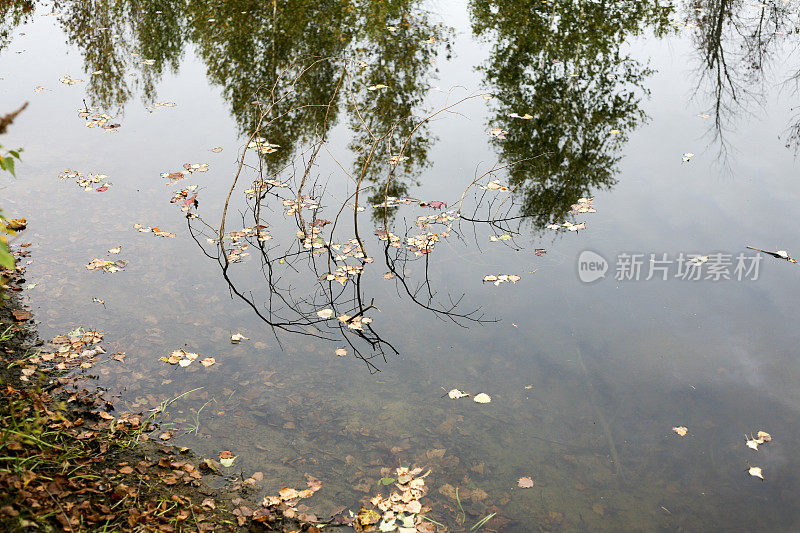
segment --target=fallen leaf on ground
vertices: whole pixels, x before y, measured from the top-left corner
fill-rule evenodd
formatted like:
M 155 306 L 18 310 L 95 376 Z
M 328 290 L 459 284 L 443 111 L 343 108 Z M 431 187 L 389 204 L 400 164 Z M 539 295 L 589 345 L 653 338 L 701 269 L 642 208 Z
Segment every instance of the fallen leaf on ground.
M 518 481 L 518 486 L 522 488 L 531 488 L 534 486 L 534 482 L 531 477 L 521 477 Z
M 31 319 L 33 316 L 31 312 L 27 310 L 13 309 L 12 313 L 16 321 L 23 321 Z

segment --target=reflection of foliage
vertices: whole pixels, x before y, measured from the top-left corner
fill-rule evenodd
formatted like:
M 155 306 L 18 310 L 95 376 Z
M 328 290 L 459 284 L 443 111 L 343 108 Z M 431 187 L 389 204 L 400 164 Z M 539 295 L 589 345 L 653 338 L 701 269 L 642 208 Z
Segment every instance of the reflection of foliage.
M 0 0 L 0 50 L 2 50 L 10 43 L 12 31 L 19 25 L 28 21 L 32 16 L 34 9 L 34 4 L 32 0 Z
M 496 115 L 491 126 L 507 131 L 505 140 L 494 139 L 501 152 L 501 160 L 508 162 L 543 155 L 529 163 L 512 166 L 509 171 L 509 183 L 522 197 L 523 213 L 532 217 L 532 223 L 539 228 L 555 219 L 562 219 L 579 197 L 590 195 L 594 189 L 614 186 L 619 150 L 633 129 L 646 118 L 640 106 L 641 95 L 647 94 L 643 84 L 652 71 L 621 52 L 622 43 L 652 26 L 657 35 L 666 32 L 669 10 L 657 2 L 632 0 L 600 3 L 567 0 L 545 3 L 532 0 L 505 1 L 495 0 L 472 0 L 471 5 L 475 33 L 493 38 L 495 44 L 485 70 L 496 101 Z M 510 113 L 533 116 L 529 119 L 509 117 Z
M 220 86 L 243 133 L 249 134 L 267 120 L 275 125 L 263 131 L 268 141 L 281 147 L 263 161 L 273 173 L 290 161 L 295 148 L 321 136 L 335 124 L 338 107 L 329 105 L 340 77 L 343 61 L 350 65 L 359 86 L 350 92 L 358 97 L 348 103 L 351 110 L 358 108 L 367 127 L 381 135 L 391 131 L 374 153 L 377 165 L 362 165 L 371 142 L 368 132 L 358 126 L 352 146 L 356 153 L 358 169 L 366 168 L 369 180 L 377 180 L 392 150 L 398 150 L 414 126 L 413 116 L 422 101 L 441 29 L 431 24 L 426 14 L 419 11 L 418 0 L 392 0 L 387 2 L 324 0 L 317 2 L 297 1 L 265 3 L 252 0 L 210 1 L 191 1 L 179 7 L 169 4 L 130 1 L 111 3 L 96 0 L 87 2 L 64 2 L 60 18 L 70 41 L 83 51 L 86 72 L 93 74 L 88 89 L 94 103 L 105 108 L 120 107 L 131 97 L 136 84 L 140 85 L 147 103 L 155 98 L 155 83 L 167 66 L 176 69 L 185 44 L 194 44 L 212 82 Z M 404 150 L 410 158 L 401 168 L 410 175 L 425 167 L 429 140 L 421 128 Z M 366 91 L 366 84 L 386 83 L 392 89 L 378 92 Z M 297 75 L 316 60 L 313 70 Z M 386 28 L 393 24 L 398 28 L 394 33 Z M 287 95 L 277 101 L 274 94 Z M 267 106 L 270 114 L 262 116 Z
M 430 88 L 430 70 L 438 50 L 437 44 L 445 34 L 445 29 L 430 23 L 427 13 L 412 13 L 408 2 L 394 1 L 390 2 L 367 2 L 362 14 L 363 28 L 354 54 L 358 71 L 352 80 L 351 121 L 354 137 L 350 145 L 356 156 L 354 166 L 356 177 L 377 185 L 368 202 L 375 204 L 382 202 L 386 195 L 398 197 L 406 194 L 410 180 L 428 165 L 427 154 L 433 140 L 429 136 L 426 123 L 420 126 L 420 117 L 416 116 L 422 107 L 424 96 Z M 384 212 L 376 210 L 374 215 L 383 219 Z
M 707 83 L 712 98 L 717 129 L 721 132 L 730 115 L 749 100 L 757 99 L 763 92 L 759 86 L 763 83 L 764 71 L 786 37 L 800 29 L 799 11 L 797 5 L 779 0 L 771 0 L 758 4 L 736 0 L 702 0 L 687 7 L 686 26 L 693 29 L 693 40 L 701 61 L 702 68 L 699 84 Z

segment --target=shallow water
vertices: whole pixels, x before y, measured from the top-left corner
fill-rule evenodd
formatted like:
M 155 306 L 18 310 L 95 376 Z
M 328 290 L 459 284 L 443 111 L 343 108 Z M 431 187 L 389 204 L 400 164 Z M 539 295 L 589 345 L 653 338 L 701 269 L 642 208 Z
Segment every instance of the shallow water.
M 793 250 L 798 209 L 794 78 L 800 64 L 794 51 L 800 6 L 795 2 L 667 4 L 616 1 L 612 7 L 583 2 L 292 3 L 276 7 L 236 1 L 221 3 L 56 3 L 12 4 L 0 25 L 0 112 L 31 102 L 1 143 L 25 148 L 16 181 L 5 179 L 2 206 L 8 216 L 27 216 L 30 225 L 16 242 L 32 242 L 28 297 L 45 338 L 82 326 L 103 331 L 107 350 L 127 352 L 126 362 L 101 365 L 90 371 L 130 409 L 145 410 L 192 390 L 170 405 L 164 423 L 180 434 L 174 441 L 212 457 L 229 448 L 237 457 L 235 470 L 266 473 L 265 495 L 311 472 L 325 487 L 309 504 L 323 513 L 373 494 L 382 468 L 413 464 L 432 468 L 429 516 L 456 529 L 497 511 L 487 530 L 797 529 L 800 465 L 793 450 L 799 439 L 797 265 L 764 255 L 756 280 L 681 280 L 646 279 L 650 254 L 752 254 L 745 246 Z M 311 165 L 305 190 L 323 199 L 317 218 L 336 220 L 335 241 L 343 244 L 356 235 L 353 223 L 352 195 L 375 136 L 391 132 L 366 167 L 359 205 L 381 198 L 392 155 L 407 154 L 395 170 L 390 195 L 445 202 L 454 210 L 471 182 L 494 167 L 510 166 L 484 177 L 465 194 L 462 214 L 468 218 L 526 217 L 491 225 L 460 219 L 429 255 L 393 263 L 400 277 L 385 279 L 384 243 L 373 234 L 385 224 L 379 208 L 358 214 L 359 233 L 370 257 L 357 284 L 317 283 L 329 266 L 324 255 L 312 262 L 294 236 L 298 223 L 278 198 L 265 198 L 260 219 L 272 235 L 262 254 L 252 238 L 248 256 L 224 270 L 213 237 L 261 102 L 266 104 L 285 94 L 261 133 L 279 149 L 260 158 L 250 149 L 229 204 L 225 232 L 255 225 L 245 191 L 260 174 L 290 183 L 294 195 L 320 134 L 327 139 Z M 384 353 L 315 315 L 322 308 L 352 314 L 360 296 Z M 415 203 L 392 211 L 390 232 L 415 235 L 415 217 L 441 212 Z M 611 263 L 604 279 L 584 284 L 578 274 L 578 256 L 592 249 Z M 67 169 L 108 175 L 108 191 L 88 192 L 58 175 Z M 212 367 L 169 365 L 157 359 L 182 347 L 218 361 Z M 185 185 L 198 184 L 198 218 L 189 219 L 169 197 Z M 641 280 L 615 280 L 617 256 L 644 253 Z M 114 116 L 115 132 L 85 127 L 77 111 L 87 104 Z M 83 268 L 93 257 L 128 260 L 125 271 L 109 274 Z M 489 405 L 442 397 L 442 388 L 492 395 Z M 185 162 L 210 165 L 171 185 L 159 173 L 181 171 Z M 775 438 L 757 451 L 746 448 L 743 436 L 763 428 Z M 594 197 L 595 213 L 567 214 L 580 196 Z M 501 273 L 521 275 L 518 283 L 482 283 L 483 276 Z M 466 519 L 439 487 L 459 487 Z M 136 223 L 176 233 L 173 239 L 135 231 Z M 546 229 L 547 223 L 586 222 L 585 230 Z M 511 185 L 513 192 L 479 189 L 494 178 Z M 747 475 L 748 464 L 764 468 L 765 482 Z M 512 241 L 489 241 L 511 229 L 519 232 Z M 288 93 L 297 69 L 314 64 Z M 521 476 L 532 476 L 534 489 L 517 488 Z M 236 346 L 228 339 L 237 331 L 249 338 Z M 65 75 L 86 80 L 70 86 L 58 81 Z M 673 426 L 687 426 L 687 437 L 675 435 Z

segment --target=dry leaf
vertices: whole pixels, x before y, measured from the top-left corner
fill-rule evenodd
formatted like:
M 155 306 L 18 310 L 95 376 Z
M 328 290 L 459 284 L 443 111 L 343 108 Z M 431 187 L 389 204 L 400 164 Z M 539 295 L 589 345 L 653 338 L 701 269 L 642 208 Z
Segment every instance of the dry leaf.
M 203 366 L 207 367 L 211 366 L 216 363 L 215 359 L 213 358 L 206 358 L 200 361 L 200 362 Z
M 760 430 L 757 433 L 757 437 L 760 442 L 761 440 L 761 443 L 769 442 L 772 440 L 772 436 L 768 433 L 764 431 Z
M 753 476 L 761 479 L 764 480 L 762 468 L 750 466 L 748 470 L 748 473 Z
M 334 314 L 333 310 L 329 309 L 326 308 L 321 310 L 316 313 L 320 318 L 326 319 L 331 318 Z
M 113 248 L 108 250 L 108 253 L 115 254 L 119 254 L 121 251 L 121 246 L 117 246 L 119 247 Z
M 688 430 L 686 427 L 682 426 L 677 426 L 679 427 L 673 427 L 672 430 L 677 434 L 680 436 L 684 436 L 686 435 Z
M 479 393 L 472 399 L 477 403 L 487 403 L 491 402 L 491 397 L 487 394 L 483 393 Z
M 518 486 L 522 488 L 531 488 L 534 486 L 534 482 L 531 477 L 521 477 L 518 481 Z
M 449 391 L 448 392 L 448 397 L 452 399 L 456 399 L 469 396 L 469 394 L 459 390 L 460 389 L 453 389 Z
M 348 352 L 344 349 L 342 348 L 338 348 L 340 349 L 336 349 L 334 353 L 338 356 L 346 356 Z
M 241 342 L 243 340 L 248 340 L 250 339 L 246 337 L 239 333 L 238 333 L 231 335 L 230 339 L 233 344 L 237 344 Z

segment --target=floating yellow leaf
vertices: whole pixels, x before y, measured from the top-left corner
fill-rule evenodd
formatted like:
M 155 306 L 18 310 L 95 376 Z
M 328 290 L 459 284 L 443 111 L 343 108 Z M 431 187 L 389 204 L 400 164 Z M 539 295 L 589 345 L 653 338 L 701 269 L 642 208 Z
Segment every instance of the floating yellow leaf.
M 491 397 L 487 394 L 483 393 L 479 393 L 472 399 L 477 403 L 490 403 L 491 401 Z
M 753 476 L 761 479 L 764 480 L 762 468 L 758 467 L 749 466 L 748 473 Z
M 241 342 L 243 340 L 249 340 L 249 338 L 248 338 L 243 335 L 239 333 L 238 333 L 231 335 L 230 339 L 233 344 L 237 344 Z
M 338 348 L 340 349 L 336 349 L 334 353 L 338 356 L 346 356 L 348 352 L 344 349 L 342 348 Z
M 677 434 L 680 436 L 684 436 L 686 435 L 688 430 L 686 427 L 682 426 L 677 426 L 679 427 L 673 427 L 672 430 Z

